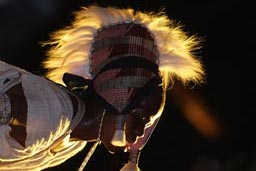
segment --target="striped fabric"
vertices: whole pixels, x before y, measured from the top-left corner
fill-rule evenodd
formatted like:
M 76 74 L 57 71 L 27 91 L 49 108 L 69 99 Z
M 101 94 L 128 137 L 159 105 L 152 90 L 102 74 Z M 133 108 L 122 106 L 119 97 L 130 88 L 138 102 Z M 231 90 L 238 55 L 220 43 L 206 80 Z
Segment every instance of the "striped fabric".
M 155 45 L 154 46 L 154 41 L 150 33 L 146 29 L 139 25 L 132 23 L 127 24 L 119 24 L 106 28 L 101 31 L 99 31 L 97 36 L 95 37 L 95 41 L 92 45 L 91 52 L 92 50 L 92 56 L 91 58 L 92 62 L 91 66 L 92 70 L 92 75 L 96 76 L 97 71 L 103 66 L 112 61 L 126 56 L 138 56 L 151 61 L 157 64 L 158 52 Z
M 34 75 L 14 66 L 12 66 L 0 61 L 0 94 L 4 95 L 0 98 L 0 102 L 4 102 L 8 104 L 0 104 L 0 110 L 4 109 L 8 112 L 10 108 L 8 99 L 3 99 L 6 97 L 5 93 L 16 84 L 21 83 L 27 103 L 26 141 L 24 148 L 13 136 L 9 135 L 13 128 L 8 124 L 0 125 L 0 140 L 1 144 L 0 153 L 0 171 L 40 171 L 44 169 L 58 165 L 62 163 L 82 150 L 85 146 L 87 142 L 70 139 L 70 133 L 80 122 L 84 115 L 85 107 L 81 101 L 75 96 L 78 104 L 77 113 L 73 116 L 74 109 L 68 94 L 70 92 L 54 83 L 42 77 Z M 6 79 L 11 80 L 5 83 Z M 3 117 L 3 113 L 0 117 Z

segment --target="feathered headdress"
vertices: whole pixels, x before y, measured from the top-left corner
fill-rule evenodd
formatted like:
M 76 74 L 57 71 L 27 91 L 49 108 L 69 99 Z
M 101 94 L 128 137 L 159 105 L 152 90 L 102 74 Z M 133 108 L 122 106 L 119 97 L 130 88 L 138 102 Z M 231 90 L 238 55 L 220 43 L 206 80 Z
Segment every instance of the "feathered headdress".
M 103 95 L 104 99 L 111 102 L 113 94 L 114 100 L 118 99 L 118 104 L 115 100 L 112 104 L 120 106 L 116 107 L 123 110 L 123 102 L 129 101 L 130 96 L 124 93 L 117 97 L 118 93 L 114 91 L 122 92 L 126 92 L 127 88 L 133 88 L 142 87 L 147 79 L 152 77 L 153 74 L 140 68 L 144 68 L 159 72 L 162 79 L 164 89 L 166 90 L 169 84 L 174 78 L 178 79 L 185 84 L 191 81 L 195 83 L 199 83 L 203 80 L 204 72 L 201 61 L 192 53 L 200 43 L 196 36 L 189 36 L 163 12 L 155 13 L 146 13 L 129 9 L 104 8 L 93 5 L 81 10 L 75 14 L 75 18 L 71 26 L 56 32 L 52 35 L 52 39 L 46 43 L 54 46 L 48 52 L 48 57 L 43 63 L 43 67 L 49 70 L 46 76 L 57 83 L 64 84 L 62 79 L 65 72 L 81 76 L 88 79 L 94 79 L 95 82 L 107 83 L 109 84 L 95 84 L 100 85 L 99 89 L 95 88 L 96 92 L 104 88 Z M 111 74 L 102 74 L 98 77 L 98 72 L 105 67 L 109 67 L 110 62 L 118 60 L 120 65 L 120 58 L 123 64 L 133 67 L 134 61 L 141 63 L 134 68 L 141 69 L 136 73 L 138 77 L 116 77 L 114 84 L 110 78 L 116 74 L 113 70 L 107 70 Z M 116 123 L 116 131 L 113 137 L 112 144 L 119 146 L 125 145 L 125 135 L 122 124 L 121 129 L 118 128 L 119 120 Z M 139 170 L 136 164 L 131 166 L 129 163 L 121 170 L 128 170 L 132 168 L 134 170 Z M 161 115 L 165 100 L 165 96 L 163 96 L 161 108 L 158 112 L 157 116 Z M 117 91 L 115 86 L 123 85 Z M 134 76 L 132 71 L 128 76 Z M 127 76 L 127 72 L 123 75 Z
M 163 81 L 167 86 L 169 81 L 175 78 L 179 79 L 182 83 L 186 83 L 190 81 L 197 83 L 201 82 L 203 79 L 204 72 L 201 61 L 194 56 L 193 52 L 198 46 L 199 40 L 194 36 L 189 36 L 182 30 L 180 26 L 175 25 L 173 21 L 169 19 L 167 15 L 163 12 L 155 13 L 146 13 L 127 8 L 129 9 L 104 8 L 93 5 L 83 9 L 76 13 L 75 14 L 75 19 L 71 26 L 56 32 L 52 35 L 52 39 L 45 44 L 50 44 L 54 46 L 48 51 L 48 57 L 43 63 L 43 67 L 49 70 L 46 77 L 58 83 L 63 84 L 62 78 L 64 73 L 66 72 L 85 77 L 86 78 L 92 78 L 91 69 L 91 59 L 92 45 L 95 40 L 95 36 L 99 30 L 103 29 L 112 25 L 126 23 L 133 23 L 138 24 L 146 28 L 152 35 L 154 39 L 154 43 L 158 51 L 158 65 Z

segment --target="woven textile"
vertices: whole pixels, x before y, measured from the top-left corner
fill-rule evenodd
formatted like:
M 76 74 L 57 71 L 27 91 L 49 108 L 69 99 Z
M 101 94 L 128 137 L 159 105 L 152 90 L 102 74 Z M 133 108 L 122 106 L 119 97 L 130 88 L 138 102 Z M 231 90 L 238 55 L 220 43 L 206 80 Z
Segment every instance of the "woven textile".
M 126 67 L 115 67 L 107 70 L 103 72 L 101 72 L 104 67 L 112 62 L 132 56 L 146 60 L 157 65 L 157 59 L 158 55 L 153 39 L 151 35 L 146 29 L 139 25 L 132 23 L 126 24 L 117 24 L 103 29 L 99 31 L 92 46 L 91 67 L 92 74 L 95 78 L 94 83 L 94 90 L 110 104 L 115 108 L 116 108 L 120 114 L 128 104 L 135 99 L 138 91 L 156 74 L 151 71 L 142 67 L 138 67 L 133 66 L 132 58 L 130 58 L 129 64 L 122 64 Z
M 92 75 L 95 76 L 100 69 L 105 65 L 117 59 L 128 56 L 138 56 L 151 61 L 157 63 L 158 54 L 155 46 L 154 41 L 150 33 L 146 29 L 139 25 L 132 23 L 127 24 L 119 24 L 105 28 L 98 32 L 97 36 L 95 37 L 95 41 L 92 45 L 92 58 L 91 56 L 92 64 Z

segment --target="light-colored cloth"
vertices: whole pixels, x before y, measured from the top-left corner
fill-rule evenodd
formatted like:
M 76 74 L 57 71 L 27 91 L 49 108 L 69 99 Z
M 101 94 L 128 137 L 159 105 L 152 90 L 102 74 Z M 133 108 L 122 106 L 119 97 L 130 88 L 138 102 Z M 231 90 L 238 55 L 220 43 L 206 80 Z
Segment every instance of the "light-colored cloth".
M 85 147 L 86 143 L 85 141 L 70 140 L 70 133 L 77 125 L 81 120 L 84 113 L 84 107 L 82 102 L 78 99 L 77 99 L 79 106 L 76 116 L 73 119 L 73 108 L 72 103 L 68 95 L 69 92 L 62 87 L 42 77 L 33 74 L 16 67 L 0 61 L 0 95 L 6 92 L 10 88 L 16 84 L 21 83 L 28 106 L 26 131 L 27 135 L 25 143 L 25 148 L 20 145 L 19 142 L 9 135 L 11 128 L 9 125 L 4 125 L 0 126 L 0 140 L 1 144 L 0 153 L 0 171 L 20 171 L 24 170 L 29 171 L 39 171 L 49 167 L 53 167 L 62 163 L 79 152 Z M 4 84 L 7 77 L 10 81 Z

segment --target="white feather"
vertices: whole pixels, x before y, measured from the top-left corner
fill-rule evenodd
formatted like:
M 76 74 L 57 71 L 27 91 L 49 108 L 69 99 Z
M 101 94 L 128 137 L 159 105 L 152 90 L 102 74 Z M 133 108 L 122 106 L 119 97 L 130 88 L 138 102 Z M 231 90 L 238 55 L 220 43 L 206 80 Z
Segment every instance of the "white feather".
M 107 26 L 119 23 L 132 22 L 143 25 L 145 27 L 151 32 L 155 40 L 155 43 L 159 52 L 159 67 L 164 83 L 169 84 L 169 81 L 175 77 L 179 79 L 182 83 L 186 83 L 190 81 L 197 83 L 203 82 L 204 70 L 202 64 L 199 58 L 194 55 L 193 52 L 198 47 L 199 43 L 198 39 L 194 36 L 189 36 L 182 30 L 180 26 L 175 25 L 173 21 L 169 19 L 165 12 L 153 13 L 136 12 L 132 9 L 118 9 L 110 7 L 108 8 L 104 8 L 94 5 L 87 8 L 83 8 L 79 11 L 75 13 L 75 18 L 71 26 L 63 29 L 54 33 L 51 40 L 45 43 L 53 45 L 53 47 L 47 53 L 48 57 L 43 62 L 43 67 L 49 70 L 46 76 L 55 82 L 63 84 L 62 79 L 63 74 L 66 72 L 82 76 L 86 78 L 91 78 L 89 61 L 90 55 L 90 47 L 94 40 L 95 33 L 100 29 Z

